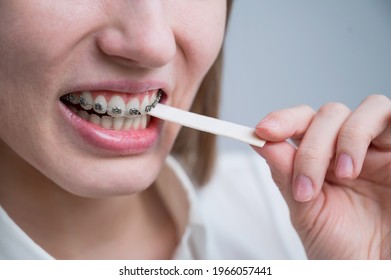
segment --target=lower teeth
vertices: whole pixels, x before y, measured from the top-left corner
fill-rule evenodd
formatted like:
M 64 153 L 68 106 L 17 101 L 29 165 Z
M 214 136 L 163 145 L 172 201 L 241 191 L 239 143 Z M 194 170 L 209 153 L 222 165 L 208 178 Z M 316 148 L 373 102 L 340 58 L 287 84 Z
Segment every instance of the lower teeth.
M 146 129 L 149 123 L 150 119 L 150 115 L 140 115 L 136 117 L 132 118 L 115 117 L 107 116 L 103 116 L 101 117 L 95 114 L 90 114 L 84 110 L 80 110 L 70 105 L 70 110 L 74 112 L 81 118 L 101 127 L 107 129 L 112 129 L 118 131 L 122 131 L 137 130 Z

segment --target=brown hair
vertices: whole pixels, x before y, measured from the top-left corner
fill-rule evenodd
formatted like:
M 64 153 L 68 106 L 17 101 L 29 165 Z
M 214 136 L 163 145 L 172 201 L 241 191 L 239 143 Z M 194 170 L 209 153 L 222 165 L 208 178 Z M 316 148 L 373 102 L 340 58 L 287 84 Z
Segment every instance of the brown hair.
M 209 180 L 212 174 L 216 156 L 216 137 L 215 135 L 183 127 L 181 130 L 172 150 L 172 154 L 178 158 L 184 166 L 191 179 L 198 185 L 203 185 Z M 190 111 L 204 115 L 214 117 L 218 116 L 220 98 L 221 82 L 222 78 L 223 50 L 222 48 L 214 63 L 204 78 L 193 103 Z M 232 0 L 227 0 L 227 24 L 232 4 Z

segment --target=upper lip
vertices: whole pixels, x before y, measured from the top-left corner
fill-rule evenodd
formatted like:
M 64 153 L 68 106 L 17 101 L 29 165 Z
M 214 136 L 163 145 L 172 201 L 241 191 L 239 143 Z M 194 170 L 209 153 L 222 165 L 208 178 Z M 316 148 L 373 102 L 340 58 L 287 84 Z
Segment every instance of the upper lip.
M 118 81 L 113 81 L 93 82 L 81 84 L 71 87 L 65 94 L 74 92 L 87 91 L 93 91 L 97 90 L 104 91 L 120 92 L 125 93 L 142 93 L 151 90 L 160 89 L 167 94 L 168 88 L 167 83 L 158 81 L 149 81 L 137 82 L 120 80 Z

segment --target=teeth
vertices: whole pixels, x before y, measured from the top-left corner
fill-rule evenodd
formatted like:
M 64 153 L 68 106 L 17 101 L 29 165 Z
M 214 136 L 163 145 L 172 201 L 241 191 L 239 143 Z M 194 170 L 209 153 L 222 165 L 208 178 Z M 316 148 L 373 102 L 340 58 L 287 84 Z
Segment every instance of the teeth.
M 86 110 L 88 110 L 92 109 L 93 99 L 91 93 L 87 91 L 86 91 L 81 94 L 79 102 L 82 108 Z
M 101 119 L 101 126 L 106 129 L 111 129 L 112 127 L 113 122 L 113 118 L 109 116 L 102 116 Z
M 134 119 L 133 120 L 133 129 L 138 130 L 139 128 L 139 124 L 140 126 L 142 116 L 140 116 Z
M 150 120 L 150 116 L 145 113 L 155 106 L 160 100 L 159 97 L 160 95 L 155 92 L 151 96 L 145 95 L 141 102 L 139 96 L 130 98 L 126 105 L 122 96 L 116 95 L 112 96 L 108 103 L 104 95 L 98 95 L 93 99 L 91 92 L 85 91 L 80 94 L 69 94 L 61 98 L 72 104 L 79 104 L 84 110 L 77 109 L 75 106 L 69 105 L 69 109 L 83 119 L 107 129 L 112 129 L 118 131 L 125 131 L 146 129 Z M 98 114 L 92 113 L 91 115 L 91 108 Z M 108 114 L 103 116 L 96 115 L 99 114 Z
M 100 125 L 101 123 L 101 119 L 98 115 L 92 114 L 89 119 L 89 121 L 97 125 Z
M 76 95 L 76 97 L 74 94 L 73 100 L 72 98 L 71 103 L 73 103 L 75 105 L 79 104 L 79 101 L 80 97 Z
M 134 119 L 130 118 L 126 118 L 124 121 L 123 128 L 125 130 L 130 130 L 133 126 Z
M 113 122 L 113 126 L 114 130 L 117 130 L 118 131 L 122 129 L 124 122 L 124 118 L 112 118 L 114 119 Z
M 143 100 L 140 107 L 140 110 L 139 110 L 142 115 L 145 115 L 146 113 L 145 108 L 150 105 L 149 99 L 150 98 L 146 95 Z
M 79 104 L 79 96 L 74 94 L 69 94 L 67 97 L 70 102 L 75 105 L 78 104 Z
M 109 100 L 107 114 L 113 117 L 115 117 L 122 116 L 125 110 L 125 104 L 123 100 L 120 96 L 113 96 L 110 101 Z
M 150 99 L 152 100 L 156 100 L 157 98 L 157 92 L 153 92 L 153 94 L 152 94 Z
M 105 114 L 107 110 L 107 103 L 106 99 L 103 95 L 99 95 L 95 98 L 94 103 L 94 108 L 93 106 L 94 111 L 101 114 Z
M 157 94 L 155 91 L 150 98 L 151 101 L 154 102 L 157 100 Z
M 141 120 L 140 122 L 139 129 L 145 129 L 147 126 L 147 115 L 143 115 L 142 117 L 141 115 Z
M 121 131 L 137 130 L 146 129 L 148 125 L 150 120 L 150 116 L 146 115 L 140 116 L 133 118 L 116 117 L 116 118 L 109 116 L 104 116 L 100 117 L 95 114 L 88 114 L 88 111 L 80 110 L 76 112 L 79 117 L 90 122 L 100 126 L 106 129 L 113 129 L 117 131 Z
M 125 111 L 126 109 L 126 114 L 132 116 L 132 117 L 134 116 L 135 117 L 131 112 L 132 109 L 136 109 L 139 110 L 140 108 L 140 103 L 138 98 L 131 98 L 129 102 L 127 103 L 126 107 Z
M 77 114 L 79 117 L 85 120 L 89 120 L 89 116 L 90 117 L 88 113 L 86 111 L 80 110 L 82 111 L 78 111 Z

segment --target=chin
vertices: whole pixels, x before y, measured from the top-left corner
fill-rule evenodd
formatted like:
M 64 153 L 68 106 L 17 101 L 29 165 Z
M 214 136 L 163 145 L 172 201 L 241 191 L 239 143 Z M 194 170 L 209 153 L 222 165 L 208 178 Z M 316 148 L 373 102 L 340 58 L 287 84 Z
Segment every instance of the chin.
M 108 177 L 104 176 L 98 176 L 97 178 L 93 178 L 73 180 L 67 180 L 61 183 L 61 187 L 66 191 L 80 197 L 97 198 L 116 196 L 132 195 L 143 191 L 150 187 L 157 178 L 158 172 L 152 172 L 146 176 L 139 176 L 132 174 L 135 176 L 128 176 L 117 177 L 117 173 L 112 173 L 113 176 Z M 131 174 L 134 172 L 128 172 Z
M 74 159 L 68 163 L 69 168 L 64 169 L 59 166 L 47 170 L 45 175 L 53 181 L 64 190 L 74 195 L 91 198 L 101 198 L 105 197 L 130 195 L 144 191 L 154 183 L 164 163 L 165 156 L 157 156 L 155 153 L 146 155 L 114 158 L 85 159 L 77 160 Z M 68 159 L 64 159 L 64 163 Z

